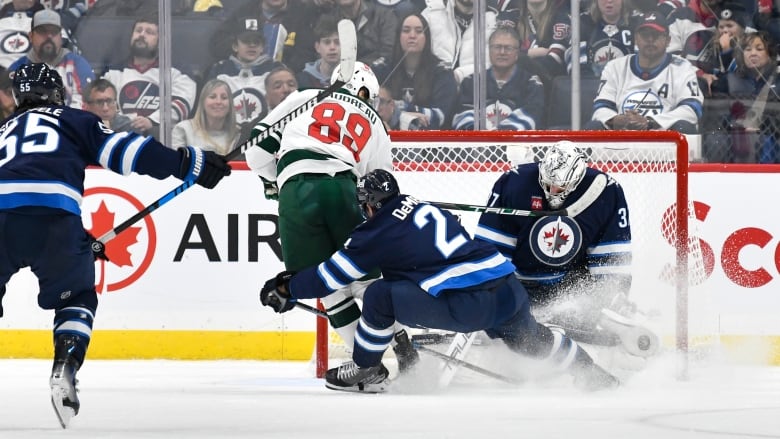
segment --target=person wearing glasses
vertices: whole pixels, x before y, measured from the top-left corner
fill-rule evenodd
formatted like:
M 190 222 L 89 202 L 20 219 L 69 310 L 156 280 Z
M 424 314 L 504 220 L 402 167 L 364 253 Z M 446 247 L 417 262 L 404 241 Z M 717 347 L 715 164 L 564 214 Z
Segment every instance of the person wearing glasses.
M 519 62 L 520 36 L 514 27 L 500 26 L 492 33 L 488 41 L 489 54 L 491 66 L 487 71 L 486 90 L 486 130 L 530 130 L 539 128 L 542 121 L 545 104 L 544 87 L 539 77 L 526 69 Z M 475 112 L 473 101 L 474 78 L 471 74 L 461 82 L 459 105 L 454 115 L 452 125 L 455 130 L 473 130 L 475 123 Z
M 99 117 L 107 127 L 116 132 L 128 131 L 132 131 L 131 122 L 129 117 L 119 113 L 117 102 L 117 92 L 115 87 L 108 79 L 100 78 L 88 84 L 84 91 L 85 109 Z

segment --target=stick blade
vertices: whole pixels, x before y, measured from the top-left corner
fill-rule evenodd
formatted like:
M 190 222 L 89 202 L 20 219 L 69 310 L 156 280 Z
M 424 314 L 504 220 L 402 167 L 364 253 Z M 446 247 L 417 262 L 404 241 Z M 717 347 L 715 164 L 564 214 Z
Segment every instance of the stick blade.
M 341 56 L 338 80 L 344 83 L 348 83 L 354 72 L 357 53 L 357 38 L 354 24 L 351 20 L 343 19 L 338 22 L 338 33 L 340 42 Z

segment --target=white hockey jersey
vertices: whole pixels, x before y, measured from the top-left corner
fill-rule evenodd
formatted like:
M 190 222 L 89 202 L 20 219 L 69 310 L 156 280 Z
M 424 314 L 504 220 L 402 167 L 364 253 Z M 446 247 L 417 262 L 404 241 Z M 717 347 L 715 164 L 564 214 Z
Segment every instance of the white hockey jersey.
M 662 129 L 667 129 L 679 121 L 686 121 L 697 125 L 702 114 L 703 97 L 698 85 L 695 66 L 679 56 L 667 54 L 665 60 L 657 67 L 650 71 L 644 71 L 639 67 L 637 54 L 633 54 L 609 61 L 602 72 L 598 93 L 594 101 L 592 119 L 603 124 L 618 114 L 622 114 L 629 110 L 635 110 L 646 117 L 651 117 Z
M 336 92 L 289 122 L 281 132 L 275 131 L 257 147 L 246 150 L 246 162 L 252 171 L 269 181 L 276 181 L 279 188 L 291 177 L 302 173 L 333 174 L 349 170 L 359 178 L 374 169 L 392 170 L 391 141 L 380 117 L 369 104 L 345 92 Z M 320 93 L 319 89 L 305 89 L 291 94 L 268 114 L 255 128 L 265 129 Z
M 109 70 L 103 77 L 113 83 L 117 89 L 118 93 L 117 99 L 121 113 L 130 117 L 143 116 L 159 124 L 160 120 L 159 110 L 160 106 L 159 91 L 159 68 L 155 66 L 143 72 L 131 67 L 126 67 L 121 70 Z M 196 102 L 196 83 L 189 77 L 173 67 L 170 71 L 171 77 L 172 119 L 174 123 L 190 118 Z
M 30 40 L 28 34 L 30 29 L 32 18 L 23 12 L 15 12 L 12 16 L 8 17 L 0 18 L 0 66 L 7 68 L 19 58 L 27 53 L 31 46 Z

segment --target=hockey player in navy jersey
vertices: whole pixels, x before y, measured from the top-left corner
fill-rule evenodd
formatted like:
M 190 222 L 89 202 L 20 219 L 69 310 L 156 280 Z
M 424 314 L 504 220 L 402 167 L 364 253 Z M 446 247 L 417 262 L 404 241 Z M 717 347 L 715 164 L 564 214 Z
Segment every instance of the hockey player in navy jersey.
M 574 211 L 570 216 L 513 216 L 485 213 L 480 216 L 475 238 L 495 245 L 516 267 L 516 276 L 524 285 L 531 299 L 533 314 L 542 321 L 560 326 L 573 338 L 581 342 L 607 346 L 622 346 L 634 357 L 648 357 L 659 347 L 656 335 L 632 321 L 634 306 L 627 299 L 631 284 L 631 232 L 628 207 L 622 187 L 614 179 L 602 172 L 588 167 L 585 153 L 572 142 L 562 141 L 549 148 L 540 162 L 522 164 L 503 174 L 493 187 L 489 205 L 528 210 L 552 210 L 565 208 Z
M 323 297 L 359 279 L 372 269 L 379 268 L 384 276 L 367 287 L 363 300 L 363 310 L 355 337 L 352 362 L 326 372 L 326 386 L 335 390 L 371 392 L 383 392 L 388 384 L 388 372 L 380 361 L 393 336 L 393 325 L 396 320 L 406 325 L 468 333 L 483 330 L 492 338 L 500 338 L 515 352 L 552 362 L 554 367 L 570 372 L 583 387 L 593 389 L 616 386 L 617 380 L 594 363 L 589 355 L 568 337 L 537 323 L 530 313 L 527 292 L 513 275 L 515 267 L 490 244 L 472 239 L 453 214 L 399 192 L 397 181 L 388 171 L 377 169 L 359 179 L 357 196 L 367 220 L 353 230 L 344 248 L 319 265 L 295 273 L 286 271 L 267 281 L 261 291 L 261 302 L 281 313 L 292 309 L 298 299 Z
M 78 413 L 80 405 L 76 388 L 76 373 L 83 364 L 90 340 L 94 316 L 98 303 L 95 287 L 94 257 L 90 247 L 90 238 L 82 226 L 80 205 L 83 197 L 85 169 L 88 165 L 98 165 L 124 175 L 135 172 L 161 179 L 173 176 L 211 189 L 231 171 L 223 157 L 190 146 L 172 150 L 151 138 L 128 132 L 112 132 L 94 114 L 65 106 L 63 83 L 58 73 L 42 63 L 20 65 L 13 78 L 13 89 L 18 109 L 0 128 L 0 301 L 12 275 L 24 267 L 29 267 L 39 280 L 38 304 L 43 309 L 55 311 L 53 324 L 54 360 L 50 382 L 52 403 L 63 428 L 67 427 L 69 420 Z

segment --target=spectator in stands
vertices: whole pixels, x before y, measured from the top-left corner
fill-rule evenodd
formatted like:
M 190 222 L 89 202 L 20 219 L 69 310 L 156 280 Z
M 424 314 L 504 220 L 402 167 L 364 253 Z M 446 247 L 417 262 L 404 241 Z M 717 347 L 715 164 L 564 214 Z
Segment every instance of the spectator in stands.
M 34 14 L 31 24 L 29 35 L 31 46 L 29 52 L 10 65 L 9 70 L 14 71 L 21 65 L 32 63 L 45 63 L 51 68 L 56 70 L 62 78 L 66 94 L 64 103 L 72 108 L 83 109 L 83 99 L 82 95 L 84 87 L 96 77 L 89 62 L 79 55 L 63 47 L 61 18 L 58 13 L 50 9 L 42 9 Z
M 376 110 L 382 120 L 386 130 L 396 130 L 399 128 L 400 120 L 400 110 L 393 98 L 390 89 L 386 86 L 380 86 L 380 88 L 377 99 Z
M 317 58 L 317 54 L 314 50 L 314 38 L 313 27 L 322 12 L 318 6 L 303 0 L 253 0 L 247 2 L 239 8 L 217 29 L 212 38 L 210 48 L 212 55 L 219 59 L 229 56 L 231 45 L 231 36 L 238 23 L 242 23 L 248 17 L 255 17 L 263 27 L 266 39 L 266 53 L 276 60 L 282 62 L 296 72 L 304 68 L 305 63 Z
M 490 62 L 492 66 L 487 70 L 486 87 L 486 130 L 531 130 L 540 128 L 545 106 L 544 86 L 537 75 L 531 73 L 518 63 L 520 43 L 520 38 L 515 28 L 503 26 L 497 28 L 491 35 L 488 42 Z M 473 103 L 474 89 L 474 79 L 473 74 L 463 80 L 460 89 L 459 108 L 454 116 L 452 125 L 454 129 L 465 130 L 473 130 L 476 116 Z
M 777 71 L 777 61 L 778 50 L 768 33 L 761 31 L 746 34 L 741 41 L 742 51 L 737 50 L 736 55 L 737 68 L 720 80 L 713 83 L 713 93 L 727 93 L 731 102 L 729 114 L 725 117 L 725 128 L 728 138 L 708 136 L 706 140 L 710 142 L 708 154 L 709 161 L 747 163 L 780 163 L 780 128 L 777 123 L 778 118 L 777 105 L 780 100 L 780 78 Z M 774 103 L 774 107 L 767 105 L 768 101 Z
M 448 68 L 452 69 L 457 83 L 460 84 L 463 79 L 474 72 L 474 27 L 472 21 L 474 5 L 472 0 L 427 0 L 427 6 L 421 13 L 432 27 L 431 31 L 432 39 L 431 44 L 433 53 L 443 60 Z M 489 37 L 495 28 L 496 15 L 494 11 L 487 11 L 485 19 L 485 40 Z M 490 66 L 487 60 L 485 66 Z
M 282 102 L 285 98 L 298 89 L 298 84 L 294 72 L 286 66 L 283 65 L 275 68 L 265 76 L 266 103 L 268 107 L 268 111 L 272 110 Z M 252 128 L 267 114 L 262 114 L 254 119 L 251 123 L 241 125 L 241 135 L 237 144 L 241 144 L 250 138 Z
M 739 3 L 727 3 L 720 12 L 720 16 L 716 28 L 706 28 L 695 32 L 687 38 L 683 51 L 682 56 L 692 62 L 699 70 L 700 84 L 708 96 L 711 92 L 712 83 L 727 73 L 736 69 L 736 62 L 734 54 L 738 42 L 747 31 L 752 32 L 756 30 L 747 26 L 747 16 L 743 5 Z
M 447 128 L 457 99 L 457 85 L 453 74 L 431 50 L 431 31 L 426 19 L 420 14 L 413 14 L 408 16 L 401 22 L 396 34 L 394 53 L 388 66 L 392 69 L 379 75 L 381 84 L 387 84 L 401 110 L 399 130 L 433 130 Z
M 160 117 L 158 47 L 158 19 L 155 15 L 136 20 L 131 31 L 130 58 L 126 67 L 120 70 L 116 69 L 109 70 L 103 77 L 115 85 L 118 90 L 119 107 L 121 112 L 131 118 L 132 131 L 154 136 L 158 136 Z M 192 79 L 175 68 L 170 69 L 172 104 L 172 119 L 174 123 L 188 118 L 195 102 L 196 84 Z
M 384 69 L 393 53 L 393 43 L 397 35 L 396 30 L 399 21 L 396 15 L 390 9 L 380 6 L 372 0 L 335 0 L 337 7 L 336 12 L 338 17 L 349 19 L 354 22 L 357 33 L 358 46 L 357 59 L 367 64 L 375 71 Z
M 527 67 L 538 74 L 544 83 L 548 83 L 554 76 L 567 74 L 564 62 L 565 53 L 570 44 L 570 19 L 568 14 L 570 10 L 568 3 L 562 0 L 511 0 L 504 2 L 498 2 L 498 8 L 497 25 L 515 25 L 521 38 L 521 53 L 527 56 L 532 60 Z
M 4 68 L 0 67 L 0 120 L 4 121 L 4 120 L 12 115 L 16 109 L 16 102 L 13 95 L 13 86 L 12 81 L 9 75 L 9 71 Z
M 75 30 L 82 15 L 86 13 L 87 7 L 83 0 L 51 0 L 42 2 L 38 0 L 5 0 L 0 8 L 0 51 L 0 55 L 9 56 L 9 60 L 1 65 L 7 66 L 18 58 L 20 54 L 26 53 L 29 48 L 29 41 L 26 36 L 30 28 L 30 21 L 35 13 L 46 8 L 54 10 L 61 18 L 64 46 L 72 50 L 77 51 L 73 46 L 71 35 Z M 7 40 L 8 36 L 12 39 Z
M 703 97 L 698 84 L 695 67 L 683 58 L 665 52 L 670 40 L 667 22 L 659 15 L 648 13 L 634 31 L 638 50 L 636 54 L 615 59 L 607 63 L 602 73 L 599 93 L 594 101 L 592 121 L 587 124 L 586 129 L 645 130 L 661 129 L 678 131 L 685 134 L 697 134 L 699 120 L 702 114 Z
M 314 29 L 316 40 L 314 44 L 315 50 L 319 55 L 319 59 L 307 63 L 302 71 L 298 72 L 296 76 L 299 86 L 303 88 L 323 88 L 329 86 L 331 77 L 334 70 L 340 63 L 340 44 L 337 27 L 338 19 L 329 13 L 320 17 Z
M 217 78 L 227 83 L 233 92 L 232 97 L 236 122 L 241 126 L 260 116 L 264 116 L 268 111 L 266 100 L 265 78 L 273 69 L 282 65 L 272 59 L 264 53 L 265 41 L 261 24 L 255 17 L 246 17 L 233 32 L 232 55 L 228 58 L 220 61 L 212 67 L 207 77 L 209 79 Z
M 229 85 L 224 81 L 217 79 L 210 79 L 201 90 L 196 112 L 193 118 L 178 123 L 173 129 L 171 147 L 175 148 L 195 145 L 206 151 L 213 151 L 221 155 L 226 155 L 234 149 L 239 134 L 234 115 L 232 93 Z
M 599 77 L 606 63 L 613 59 L 634 53 L 634 42 L 633 31 L 637 24 L 637 20 L 642 18 L 638 15 L 632 15 L 628 0 L 594 0 L 591 4 L 588 11 L 580 14 L 580 53 L 581 75 L 589 77 Z M 568 69 L 571 70 L 571 47 L 567 52 Z
M 85 109 L 97 115 L 103 122 L 105 126 L 117 132 L 126 131 L 131 131 L 131 122 L 130 118 L 124 115 L 120 114 L 117 101 L 117 91 L 114 85 L 110 81 L 100 78 L 93 81 L 86 86 L 84 91 Z
M 265 78 L 265 84 L 267 93 L 266 97 L 270 112 L 272 110 L 288 96 L 299 87 L 293 71 L 289 67 L 281 66 L 271 71 Z

